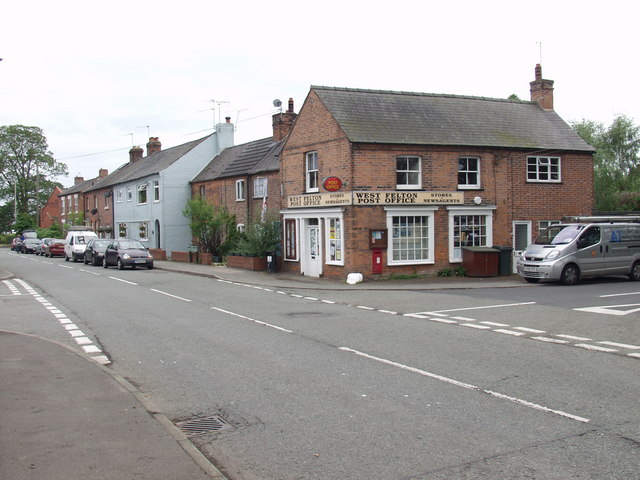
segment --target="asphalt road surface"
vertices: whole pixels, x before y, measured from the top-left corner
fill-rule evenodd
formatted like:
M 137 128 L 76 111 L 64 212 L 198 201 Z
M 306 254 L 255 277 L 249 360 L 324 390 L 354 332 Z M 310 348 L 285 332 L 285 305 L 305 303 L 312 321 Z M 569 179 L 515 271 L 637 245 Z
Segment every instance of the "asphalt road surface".
M 573 286 L 540 285 L 501 289 L 428 291 L 279 290 L 160 271 L 106 269 L 28 255 L 18 255 L 0 249 L 0 267 L 15 273 L 15 278 L 0 283 L 0 329 L 32 333 L 65 342 L 100 358 L 117 373 L 129 379 L 176 423 L 215 415 L 221 428 L 191 439 L 232 480 L 319 479 L 384 480 L 455 479 L 625 479 L 640 478 L 640 410 L 639 406 L 640 328 L 640 284 L 610 279 Z M 80 345 L 54 316 L 35 314 L 47 308 L 29 297 L 29 287 L 43 295 L 57 312 L 80 329 L 87 343 Z

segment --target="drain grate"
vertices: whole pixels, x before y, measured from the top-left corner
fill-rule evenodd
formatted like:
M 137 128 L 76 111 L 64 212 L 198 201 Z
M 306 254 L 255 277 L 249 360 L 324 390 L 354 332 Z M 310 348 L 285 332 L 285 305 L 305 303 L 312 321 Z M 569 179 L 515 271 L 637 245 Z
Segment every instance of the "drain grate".
M 233 430 L 232 426 L 217 415 L 213 416 L 193 419 L 176 423 L 176 425 L 187 437 L 191 437 L 204 434 L 227 430 Z

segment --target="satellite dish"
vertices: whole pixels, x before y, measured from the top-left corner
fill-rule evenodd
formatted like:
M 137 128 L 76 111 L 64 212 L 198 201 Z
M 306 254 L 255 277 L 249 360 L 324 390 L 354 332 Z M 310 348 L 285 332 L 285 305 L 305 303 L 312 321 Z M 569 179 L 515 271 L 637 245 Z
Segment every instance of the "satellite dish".
M 278 108 L 281 107 L 282 103 L 283 102 L 279 99 L 275 99 L 273 102 L 274 107 Z

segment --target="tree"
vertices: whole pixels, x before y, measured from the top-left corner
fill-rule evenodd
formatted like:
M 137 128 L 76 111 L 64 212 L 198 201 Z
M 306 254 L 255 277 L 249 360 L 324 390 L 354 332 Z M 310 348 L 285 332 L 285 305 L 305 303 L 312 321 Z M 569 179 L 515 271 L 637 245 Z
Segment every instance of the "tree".
M 620 115 L 615 118 L 611 125 L 607 128 L 601 123 L 585 120 L 571 123 L 572 128 L 588 143 L 596 149 L 594 156 L 594 173 L 595 209 L 601 211 L 622 211 L 637 210 L 640 205 L 640 170 L 639 166 L 640 142 L 640 127 L 634 125 L 633 121 L 624 115 Z
M 199 249 L 205 253 L 209 253 L 215 256 L 224 256 L 234 245 L 237 237 L 236 222 L 235 216 L 230 214 L 225 207 L 215 207 L 199 197 L 188 201 L 187 206 L 183 213 L 186 217 L 190 218 L 190 226 L 193 237 L 197 240 Z
M 66 165 L 55 160 L 52 153 L 48 149 L 47 141 L 41 129 L 37 127 L 31 127 L 19 125 L 0 126 L 0 202 L 13 203 L 15 199 L 18 214 L 26 214 L 36 218 L 40 208 L 46 203 L 48 194 L 56 185 L 62 187 L 61 183 L 55 182 L 51 178 L 68 174 L 68 170 Z

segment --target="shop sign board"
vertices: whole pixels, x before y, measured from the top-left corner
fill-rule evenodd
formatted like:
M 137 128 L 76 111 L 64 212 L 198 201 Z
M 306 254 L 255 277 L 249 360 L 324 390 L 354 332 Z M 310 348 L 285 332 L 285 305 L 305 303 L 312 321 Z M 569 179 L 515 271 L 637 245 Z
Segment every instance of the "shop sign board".
M 391 192 L 379 191 L 355 191 L 354 192 L 326 193 L 288 196 L 287 201 L 287 208 L 316 207 L 322 207 L 352 205 L 441 205 L 464 204 L 464 192 L 446 192 L 442 191 L 418 192 L 409 192 L 395 191 Z

